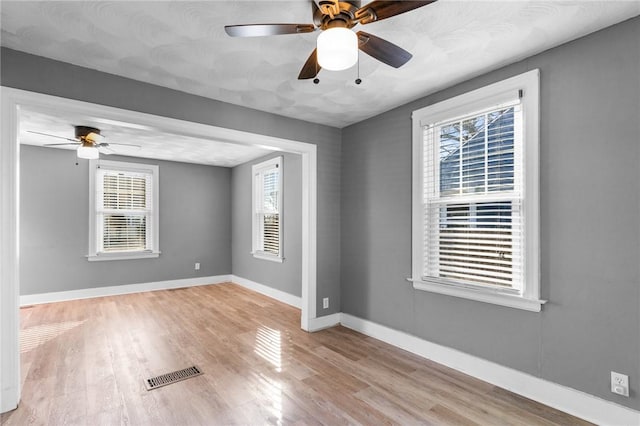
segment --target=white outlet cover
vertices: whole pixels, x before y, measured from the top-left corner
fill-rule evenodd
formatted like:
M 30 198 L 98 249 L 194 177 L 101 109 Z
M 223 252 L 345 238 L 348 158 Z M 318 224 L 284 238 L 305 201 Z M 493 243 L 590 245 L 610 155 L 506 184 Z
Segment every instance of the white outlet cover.
M 628 397 L 629 395 L 629 380 L 628 376 L 623 374 L 611 371 L 611 392 L 620 395 Z

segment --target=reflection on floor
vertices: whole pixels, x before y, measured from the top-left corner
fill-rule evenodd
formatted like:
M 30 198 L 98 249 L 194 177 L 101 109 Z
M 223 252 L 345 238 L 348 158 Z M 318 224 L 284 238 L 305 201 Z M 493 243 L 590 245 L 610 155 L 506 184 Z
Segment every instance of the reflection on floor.
M 70 330 L 81 325 L 86 321 L 82 321 L 67 321 L 56 323 L 37 325 L 22 329 L 20 332 L 20 349 L 21 353 L 28 352 Z

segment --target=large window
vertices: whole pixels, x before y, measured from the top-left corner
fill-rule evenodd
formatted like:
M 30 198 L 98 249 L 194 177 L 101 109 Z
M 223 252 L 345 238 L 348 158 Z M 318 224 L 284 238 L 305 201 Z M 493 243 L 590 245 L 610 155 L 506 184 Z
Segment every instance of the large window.
M 89 260 L 109 260 L 154 257 L 159 256 L 158 241 L 158 166 L 139 164 L 97 160 L 90 162 L 91 210 L 89 248 Z
M 253 182 L 253 195 L 252 210 L 253 214 L 252 233 L 252 252 L 254 256 L 263 259 L 282 262 L 282 228 L 283 224 L 282 205 L 282 157 L 277 157 L 252 166 Z
M 413 267 L 413 280 L 415 288 L 536 311 L 540 311 L 538 260 L 538 74 L 536 70 L 414 112 Z

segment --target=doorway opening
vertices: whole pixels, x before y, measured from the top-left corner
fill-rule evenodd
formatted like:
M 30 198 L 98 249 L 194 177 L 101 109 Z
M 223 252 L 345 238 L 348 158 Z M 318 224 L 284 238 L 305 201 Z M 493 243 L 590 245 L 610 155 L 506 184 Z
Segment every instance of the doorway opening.
M 2 385 L 0 396 L 0 413 L 16 408 L 20 398 L 19 298 L 20 294 L 19 261 L 19 239 L 20 231 L 19 216 L 20 160 L 19 131 L 20 115 L 22 111 L 52 111 L 74 115 L 96 117 L 116 123 L 128 123 L 162 132 L 196 138 L 214 140 L 242 146 L 262 146 L 274 151 L 290 152 L 301 156 L 302 181 L 302 257 L 301 328 L 309 332 L 312 320 L 316 318 L 316 259 L 317 153 L 315 145 L 301 142 L 143 113 L 15 89 L 1 87 L 1 110 L 2 122 L 0 152 L 0 168 L 2 179 L 0 190 L 0 298 L 0 335 L 2 346 L 0 357 L 0 377 Z

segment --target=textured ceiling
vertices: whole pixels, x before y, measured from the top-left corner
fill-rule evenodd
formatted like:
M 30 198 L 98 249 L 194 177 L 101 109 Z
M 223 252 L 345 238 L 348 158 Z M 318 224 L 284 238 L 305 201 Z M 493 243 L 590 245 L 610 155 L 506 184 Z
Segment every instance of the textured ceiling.
M 108 150 L 101 148 L 102 158 L 106 153 L 146 158 L 228 167 L 232 167 L 265 155 L 273 151 L 260 147 L 201 139 L 167 133 L 133 123 L 115 122 L 99 118 L 66 113 L 34 111 L 22 108 L 20 112 L 20 124 L 19 143 L 38 146 L 49 144 L 66 143 L 57 137 L 51 137 L 30 133 L 34 131 L 66 138 L 74 138 L 74 125 L 85 125 L 99 128 L 107 143 L 114 144 L 118 143 L 139 145 L 140 148 L 112 145 Z M 54 147 L 56 148 L 73 150 L 77 149 L 77 145 Z
M 441 0 L 431 5 L 380 22 L 357 27 L 384 38 L 412 52 L 415 56 L 403 68 L 393 69 L 361 53 L 360 72 L 363 83 L 355 86 L 356 68 L 339 72 L 321 71 L 319 85 L 297 79 L 298 72 L 315 45 L 316 33 L 255 38 L 230 38 L 223 30 L 225 24 L 284 22 L 291 23 L 312 23 L 309 0 L 285 1 L 210 1 L 192 2 L 176 1 L 154 2 L 117 1 L 25 2 L 1 1 L 1 45 L 15 49 L 179 90 L 304 120 L 340 127 L 359 121 L 456 83 L 640 14 L 640 1 L 467 1 Z
M 360 66 L 361 85 L 355 85 L 356 68 L 340 72 L 321 71 L 319 85 L 296 79 L 300 68 L 314 47 L 317 33 L 256 38 L 230 38 L 223 32 L 226 24 L 279 22 L 312 23 L 310 0 L 280 2 L 264 1 L 168 1 L 162 2 L 46 1 L 4 1 L 0 3 L 1 42 L 3 46 L 167 87 L 304 120 L 340 127 L 356 122 L 487 71 L 640 14 L 640 1 L 470 1 L 440 0 L 433 4 L 384 21 L 357 27 L 384 38 L 412 52 L 415 57 L 401 69 L 393 69 L 361 53 Z M 231 167 L 267 154 L 267 149 L 167 134 L 130 123 L 113 123 L 94 117 L 72 116 L 58 111 L 23 111 L 20 118 L 20 143 L 38 145 L 65 141 L 33 134 L 29 130 L 73 138 L 73 124 L 91 125 L 100 128 L 110 143 L 132 143 L 141 145 L 140 149 L 113 147 L 117 154 Z

